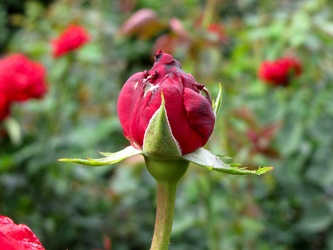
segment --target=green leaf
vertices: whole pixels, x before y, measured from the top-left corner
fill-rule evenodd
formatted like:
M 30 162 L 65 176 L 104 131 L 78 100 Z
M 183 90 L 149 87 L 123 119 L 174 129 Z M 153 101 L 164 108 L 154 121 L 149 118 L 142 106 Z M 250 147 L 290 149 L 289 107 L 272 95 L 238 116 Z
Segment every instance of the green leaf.
M 229 165 L 232 167 L 238 167 L 242 165 L 239 163 L 230 163 Z
M 239 168 L 238 165 L 240 164 L 232 164 L 237 166 L 232 166 L 221 161 L 218 156 L 203 148 L 199 148 L 193 152 L 183 155 L 182 158 L 198 165 L 206 168 L 209 170 L 213 170 L 229 174 L 236 175 L 248 175 L 252 174 L 256 175 L 260 175 L 264 173 L 273 169 L 273 167 L 261 167 L 256 170 L 249 170 L 245 168 Z
M 144 136 L 143 149 L 144 154 L 148 156 L 156 157 L 161 159 L 166 158 L 170 159 L 170 157 L 177 158 L 181 156 L 181 151 L 177 141 L 174 137 L 167 117 L 167 112 L 165 108 L 165 102 L 164 97 L 162 92 L 161 94 L 161 105 L 152 117 L 147 128 Z
M 124 149 L 120 151 L 113 153 L 100 153 L 105 156 L 107 157 L 95 159 L 89 158 L 85 159 L 71 158 L 66 158 L 60 159 L 57 161 L 64 162 L 69 162 L 76 163 L 89 166 L 103 166 L 113 164 L 119 162 L 132 156 L 142 154 L 142 151 L 134 148 L 135 147 L 129 146 Z
M 101 61 L 103 57 L 103 53 L 101 49 L 97 44 L 98 43 L 89 43 L 81 48 L 78 52 L 78 56 L 81 60 L 92 63 L 96 63 L 101 62 Z
M 21 129 L 19 124 L 14 118 L 10 117 L 8 117 L 8 118 L 4 120 L 4 125 L 8 133 L 10 139 L 14 145 L 19 145 L 21 142 L 22 138 L 21 133 Z
M 218 95 L 216 99 L 213 103 L 213 109 L 216 117 L 220 109 L 222 102 L 222 84 L 220 81 L 219 86 L 219 91 Z
M 320 20 L 316 20 L 316 28 L 317 28 L 331 36 L 333 36 L 333 23 L 328 21 L 319 19 Z
M 231 160 L 232 158 L 228 156 L 224 155 L 216 154 L 217 157 L 222 160 Z

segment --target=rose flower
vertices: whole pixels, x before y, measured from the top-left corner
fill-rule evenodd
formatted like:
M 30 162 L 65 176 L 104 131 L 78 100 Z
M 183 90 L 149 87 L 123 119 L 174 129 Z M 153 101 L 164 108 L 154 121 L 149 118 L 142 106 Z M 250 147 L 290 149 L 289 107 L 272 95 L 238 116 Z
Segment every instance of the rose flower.
M 161 92 L 164 97 L 168 121 L 175 139 L 178 143 L 183 155 L 191 152 L 206 144 L 213 131 L 215 120 L 215 115 L 212 106 L 209 94 L 204 85 L 197 83 L 191 74 L 185 73 L 182 69 L 181 64 L 170 55 L 159 50 L 155 55 L 155 62 L 152 68 L 148 71 L 136 73 L 127 80 L 120 93 L 117 105 L 118 113 L 125 137 L 129 140 L 133 147 L 142 150 L 145 133 L 151 119 L 161 104 Z
M 301 64 L 297 59 L 288 57 L 284 57 L 286 58 L 281 58 L 274 61 L 264 61 L 260 66 L 258 74 L 261 79 L 271 85 L 277 86 L 281 85 L 282 86 L 288 86 L 292 77 L 297 76 L 298 76 L 302 73 L 302 69 Z
M 57 58 L 62 56 L 85 45 L 90 39 L 89 35 L 86 30 L 82 27 L 77 25 L 70 25 L 58 38 L 54 39 L 51 41 L 52 49 L 52 55 Z
M 44 66 L 36 62 L 31 61 L 25 56 L 21 54 L 15 54 L 10 56 L 9 56 L 4 59 L 0 60 L 0 93 L 9 101 L 24 101 L 31 98 L 41 98 L 47 91 L 46 87 L 45 72 Z
M 28 226 L 22 224 L 16 225 L 10 218 L 0 215 L 0 243 L 1 249 L 6 250 L 43 250 L 44 248 L 35 234 L 31 230 Z
M 0 121 L 8 117 L 10 113 L 10 107 L 13 102 L 24 101 L 33 98 L 42 98 L 47 91 L 46 82 L 46 72 L 44 66 L 36 62 L 31 61 L 25 56 L 21 54 L 15 54 L 0 60 Z

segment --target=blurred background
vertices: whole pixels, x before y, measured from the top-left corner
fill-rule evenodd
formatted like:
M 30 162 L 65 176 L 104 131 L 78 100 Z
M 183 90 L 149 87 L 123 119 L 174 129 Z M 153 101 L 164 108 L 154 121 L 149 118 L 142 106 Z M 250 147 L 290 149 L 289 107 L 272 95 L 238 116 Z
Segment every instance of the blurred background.
M 124 137 L 117 117 L 116 104 L 118 94 L 123 84 L 133 73 L 152 68 L 153 54 L 158 48 L 171 54 L 181 62 L 185 71 L 192 74 L 199 83 L 205 84 L 213 98 L 217 96 L 219 80 L 223 83 L 223 102 L 211 140 L 205 147 L 213 152 L 230 156 L 234 161 L 250 168 L 261 166 L 274 166 L 274 170 L 262 176 L 230 176 L 192 166 L 179 184 L 170 249 L 286 250 L 293 249 L 312 250 L 333 249 L 333 13 L 333 6 L 330 0 L 288 0 L 280 1 L 258 0 L 172 0 L 166 1 L 135 0 L 0 0 L 0 61 L 13 54 L 23 54 L 31 60 L 44 66 L 46 70 L 47 92 L 43 98 L 13 103 L 10 107 L 10 114 L 0 122 L 0 213 L 10 217 L 17 223 L 25 223 L 37 234 L 46 249 L 62 250 L 101 249 L 139 250 L 149 248 L 153 231 L 155 212 L 155 183 L 146 170 L 141 156 L 110 166 L 94 168 L 57 162 L 58 157 L 99 157 L 98 151 L 116 152 L 129 144 Z M 52 56 L 52 41 L 73 24 L 84 27 L 90 39 L 83 45 L 61 56 Z M 298 70 L 275 66 L 273 62 L 281 58 L 293 58 L 297 60 Z M 271 75 L 286 74 L 284 81 L 275 81 Z

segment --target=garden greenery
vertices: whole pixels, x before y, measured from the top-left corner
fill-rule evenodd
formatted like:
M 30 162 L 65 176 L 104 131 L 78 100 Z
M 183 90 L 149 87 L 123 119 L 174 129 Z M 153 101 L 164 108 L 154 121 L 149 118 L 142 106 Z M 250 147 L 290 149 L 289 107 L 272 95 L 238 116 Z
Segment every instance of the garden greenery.
M 10 217 L 15 223 L 28 225 L 46 249 L 111 249 L 149 249 L 154 219 L 155 184 L 144 167 L 142 158 L 134 157 L 105 168 L 87 168 L 79 165 L 59 163 L 57 159 L 68 156 L 87 157 L 98 157 L 98 151 L 117 152 L 127 146 L 116 112 L 116 102 L 121 88 L 130 75 L 150 68 L 157 46 L 181 61 L 185 72 L 191 72 L 198 83 L 203 83 L 214 97 L 219 93 L 219 80 L 223 83 L 223 107 L 217 117 L 214 132 L 205 148 L 213 152 L 231 156 L 234 160 L 251 169 L 261 166 L 274 165 L 274 170 L 260 177 L 234 177 L 200 168 L 190 168 L 179 184 L 171 244 L 172 249 L 333 249 L 333 200 L 332 196 L 333 160 L 329 157 L 333 154 L 332 71 L 332 6 L 328 0 L 284 1 L 167 1 L 107 1 L 61 0 L 47 1 L 28 0 L 19 2 L 9 1 L 0 3 L 0 39 L 1 61 L 13 54 L 21 54 L 46 68 L 47 91 L 42 99 L 32 99 L 11 103 L 9 116 L 0 122 L 0 214 Z M 274 62 L 282 58 L 294 58 L 301 66 L 300 74 L 283 69 L 287 73 L 288 85 L 272 84 L 261 78 L 259 70 L 263 62 Z M 59 57 L 52 56 L 52 43 L 71 25 L 80 25 L 90 35 L 87 43 Z M 128 22 L 134 16 L 135 26 Z

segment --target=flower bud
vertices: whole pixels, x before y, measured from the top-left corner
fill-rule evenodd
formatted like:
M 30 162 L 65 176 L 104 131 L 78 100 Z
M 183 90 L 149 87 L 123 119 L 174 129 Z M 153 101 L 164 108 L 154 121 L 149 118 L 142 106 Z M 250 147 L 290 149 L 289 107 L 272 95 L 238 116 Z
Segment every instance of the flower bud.
M 172 135 L 177 142 L 182 154 L 190 153 L 206 144 L 212 133 L 215 123 L 215 115 L 212 106 L 209 94 L 204 85 L 197 83 L 191 74 L 185 73 L 182 69 L 181 64 L 170 55 L 159 50 L 155 55 L 155 62 L 152 68 L 148 71 L 136 73 L 127 80 L 120 93 L 117 105 L 118 114 L 123 131 L 125 136 L 135 148 L 142 149 L 146 130 L 155 112 L 160 108 L 163 94 L 165 102 L 165 108 Z

